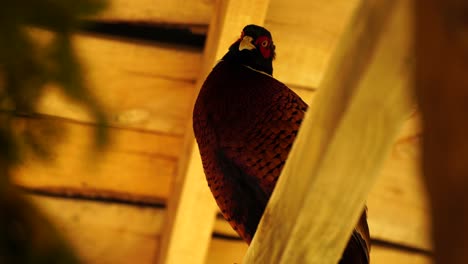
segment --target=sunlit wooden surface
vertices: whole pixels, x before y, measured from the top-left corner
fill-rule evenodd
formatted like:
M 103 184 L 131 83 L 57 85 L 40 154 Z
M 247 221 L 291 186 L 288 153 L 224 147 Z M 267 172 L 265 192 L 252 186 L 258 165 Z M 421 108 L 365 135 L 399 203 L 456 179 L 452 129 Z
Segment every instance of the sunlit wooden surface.
M 238 37 L 242 27 L 234 23 L 228 28 L 217 28 L 222 34 L 223 44 L 218 43 L 215 50 L 173 45 L 118 36 L 84 33 L 77 34 L 74 43 L 78 56 L 82 58 L 88 80 L 95 94 L 100 98 L 110 117 L 110 145 L 96 154 L 91 152 L 93 122 L 81 106 L 71 103 L 51 86 L 40 102 L 40 117 L 18 118 L 24 129 L 37 130 L 42 122 L 50 122 L 63 127 L 64 133 L 56 137 L 59 143 L 46 163 L 29 156 L 24 165 L 15 171 L 15 183 L 29 192 L 35 192 L 33 196 L 38 205 L 60 225 L 86 263 L 126 263 L 130 260 L 142 263 L 155 263 L 160 256 L 161 238 L 168 222 L 166 208 L 160 207 L 169 203 L 175 189 L 180 188 L 177 174 L 190 163 L 191 148 L 187 146 L 188 130 L 194 96 L 207 69 L 206 63 L 212 63 L 228 49 L 227 45 Z M 372 252 L 373 263 L 386 263 L 385 258 L 396 258 L 395 263 L 430 263 L 430 258 L 421 252 L 431 251 L 427 202 L 418 167 L 420 156 L 417 146 L 421 137 L 420 116 L 416 112 L 408 117 L 392 147 L 378 179 L 367 200 L 371 233 L 374 239 L 390 243 Z M 263 18 L 260 13 L 253 21 L 264 21 L 264 25 L 272 32 L 277 48 L 277 59 L 274 63 L 274 75 L 296 91 L 305 101 L 313 103 L 333 53 L 360 0 L 355 0 L 301 1 L 270 0 Z M 186 27 L 200 34 L 209 34 L 209 26 L 217 1 L 143 0 L 128 1 L 110 0 L 110 10 L 98 18 L 89 18 L 97 21 L 127 23 L 169 24 Z M 193 251 L 208 249 L 206 263 L 240 263 L 247 248 L 241 242 L 217 237 L 212 240 L 192 245 Z M 237 237 L 223 220 L 217 219 L 214 225 L 214 233 Z M 57 197 L 48 197 L 43 194 L 52 194 Z M 207 186 L 204 181 L 197 186 Z

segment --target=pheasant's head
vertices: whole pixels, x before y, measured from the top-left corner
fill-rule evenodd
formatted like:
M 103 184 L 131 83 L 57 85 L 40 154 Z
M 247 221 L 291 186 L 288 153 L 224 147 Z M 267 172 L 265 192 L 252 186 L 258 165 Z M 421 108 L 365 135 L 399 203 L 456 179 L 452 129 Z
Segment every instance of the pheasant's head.
M 271 75 L 273 71 L 272 62 L 275 57 L 275 47 L 270 32 L 264 28 L 256 25 L 247 25 L 243 30 L 239 39 L 231 45 L 227 54 L 224 56 L 223 60 L 236 62 L 253 68 L 257 70 L 265 72 Z

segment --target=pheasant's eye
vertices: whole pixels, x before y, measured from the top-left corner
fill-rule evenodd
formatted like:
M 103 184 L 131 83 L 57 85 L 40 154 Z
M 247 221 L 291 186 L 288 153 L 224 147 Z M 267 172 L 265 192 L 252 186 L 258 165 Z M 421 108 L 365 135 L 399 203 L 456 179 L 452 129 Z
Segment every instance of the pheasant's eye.
M 269 43 L 268 40 L 265 40 L 261 43 L 262 47 L 267 47 Z

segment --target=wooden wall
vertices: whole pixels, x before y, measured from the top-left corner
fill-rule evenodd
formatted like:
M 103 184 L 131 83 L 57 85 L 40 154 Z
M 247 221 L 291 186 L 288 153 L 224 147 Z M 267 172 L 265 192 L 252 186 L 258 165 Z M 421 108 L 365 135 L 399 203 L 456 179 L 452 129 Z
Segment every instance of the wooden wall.
M 110 115 L 110 144 L 103 150 L 93 152 L 92 143 L 93 121 L 84 109 L 70 101 L 51 86 L 40 103 L 39 116 L 34 118 L 18 117 L 25 129 L 39 130 L 41 123 L 48 122 L 63 127 L 64 134 L 56 137 L 59 143 L 46 163 L 28 154 L 24 164 L 15 171 L 15 184 L 25 189 L 27 194 L 64 232 L 85 263 L 153 263 L 157 258 L 161 232 L 164 228 L 165 208 L 183 151 L 184 135 L 189 120 L 202 60 L 202 47 L 184 46 L 113 35 L 93 34 L 88 31 L 75 36 L 75 47 L 86 68 L 86 79 Z M 429 236 L 428 207 L 420 176 L 418 143 L 422 135 L 416 110 L 406 123 L 394 145 L 378 181 L 368 199 L 370 230 L 376 245 L 372 251 L 373 263 L 430 263 L 431 240 Z M 265 25 L 272 33 L 276 43 L 278 56 L 274 65 L 276 78 L 286 83 L 308 102 L 313 102 L 314 95 L 338 39 L 359 0 L 328 0 L 326 5 L 318 1 L 297 1 L 271 0 Z M 195 0 L 190 1 L 146 0 L 130 1 L 112 0 L 108 11 L 92 20 L 105 23 L 120 22 L 138 27 L 142 21 L 145 26 L 170 25 L 189 29 L 198 34 L 206 34 L 215 1 Z M 240 263 L 247 247 L 220 218 L 216 223 L 213 240 L 209 246 L 207 263 Z M 232 40 L 236 38 L 239 32 L 232 32 Z

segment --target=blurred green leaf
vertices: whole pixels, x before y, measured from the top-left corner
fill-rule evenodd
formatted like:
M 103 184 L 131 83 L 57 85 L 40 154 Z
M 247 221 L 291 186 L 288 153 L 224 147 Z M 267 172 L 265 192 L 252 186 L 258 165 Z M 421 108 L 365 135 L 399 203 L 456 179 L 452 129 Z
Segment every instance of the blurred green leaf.
M 37 101 L 43 95 L 43 90 L 47 84 L 56 84 L 66 95 L 85 106 L 94 117 L 96 121 L 96 142 L 98 147 L 104 146 L 106 141 L 105 125 L 107 119 L 99 103 L 93 96 L 83 79 L 81 66 L 74 52 L 71 37 L 73 32 L 78 29 L 83 18 L 94 14 L 105 6 L 105 1 L 99 0 L 76 0 L 72 1 L 54 0 L 20 0 L 3 2 L 0 11 L 0 34 L 5 41 L 0 41 L 0 106 L 22 114 L 31 114 L 37 112 Z M 38 41 L 26 31 L 32 27 L 40 27 L 52 32 L 54 36 L 52 41 L 46 45 L 39 45 Z M 23 145 L 28 146 L 42 154 L 47 150 L 43 148 L 39 148 L 41 139 L 28 135 L 26 142 L 32 143 Z M 9 133 L 5 133 L 4 141 L 10 142 L 13 148 L 21 146 Z M 5 155 L 3 156 L 16 157 L 13 155 Z
M 35 126 L 36 130 L 17 131 L 15 114 L 32 115 L 38 111 L 37 106 L 39 98 L 43 95 L 45 86 L 53 83 L 68 96 L 86 107 L 96 120 L 96 146 L 103 146 L 106 141 L 106 117 L 99 103 L 83 79 L 81 66 L 74 52 L 71 36 L 80 26 L 82 19 L 93 15 L 105 6 L 105 0 L 76 0 L 72 1 L 56 0 L 18 0 L 2 2 L 0 13 L 0 172 L 0 263 L 79 263 L 77 259 L 52 225 L 22 196 L 8 182 L 10 170 L 21 158 L 24 149 L 35 153 L 39 156 L 46 156 L 55 141 L 63 131 L 51 122 L 41 122 L 41 126 Z M 27 29 L 40 28 L 52 32 L 53 40 L 45 44 L 33 37 Z

